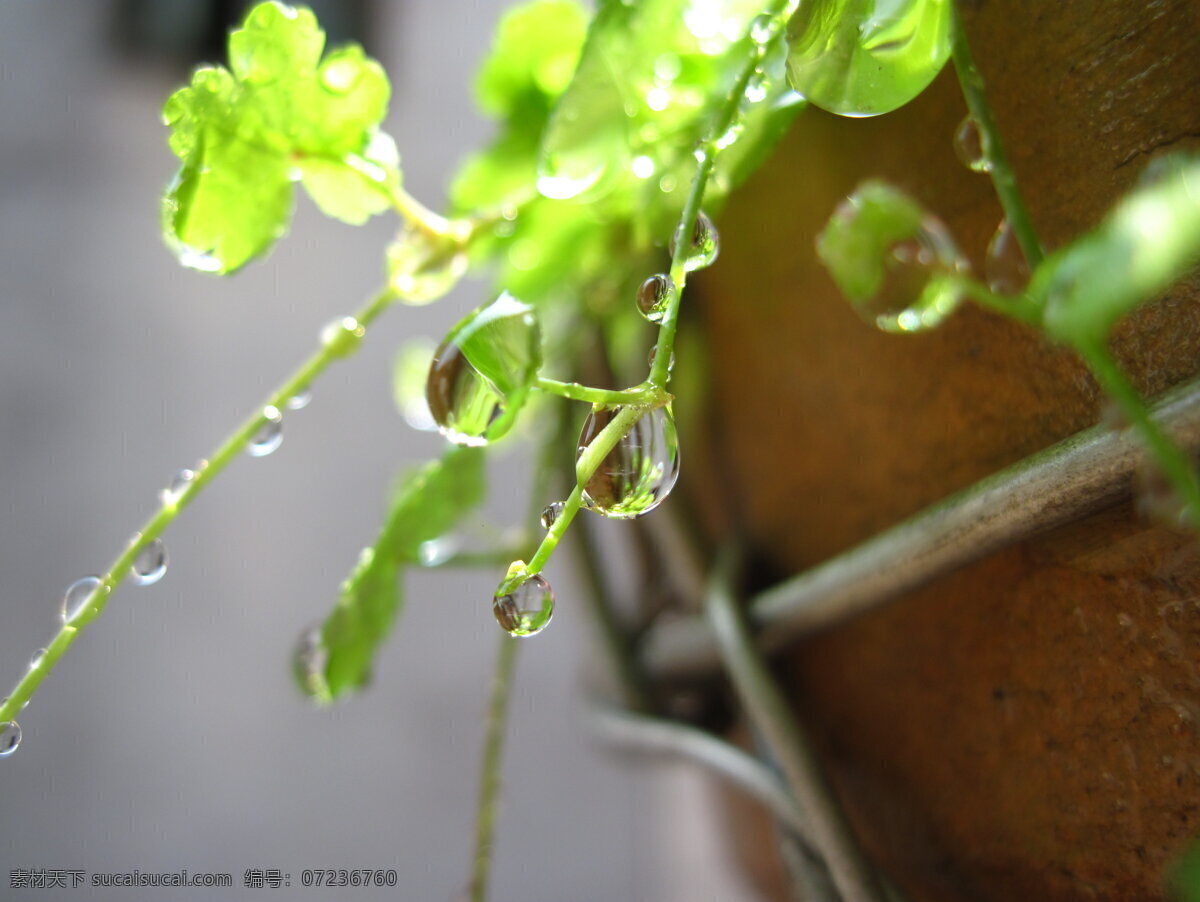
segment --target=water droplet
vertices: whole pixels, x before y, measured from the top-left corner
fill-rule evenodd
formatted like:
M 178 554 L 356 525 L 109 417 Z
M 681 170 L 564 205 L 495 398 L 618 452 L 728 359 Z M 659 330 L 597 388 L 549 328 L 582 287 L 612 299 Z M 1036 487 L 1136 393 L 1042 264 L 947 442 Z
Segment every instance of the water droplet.
M 495 596 L 493 602 L 493 612 L 500 625 L 513 636 L 528 637 L 540 632 L 551 622 L 554 605 L 554 595 L 550 584 L 541 575 L 532 575 L 511 593 Z
M 354 316 L 345 316 L 333 320 L 324 327 L 321 333 L 321 341 L 335 356 L 345 356 L 353 352 L 357 347 L 365 333 L 365 329 Z
M 308 406 L 312 399 L 312 389 L 306 385 L 286 400 L 286 405 L 289 410 L 301 410 Z
M 224 268 L 224 262 L 211 251 L 203 251 L 177 241 L 175 248 L 178 261 L 182 266 L 204 272 L 214 273 L 219 272 Z
M 262 414 L 263 423 L 254 435 L 247 447 L 248 454 L 255 457 L 263 457 L 269 455 L 279 447 L 283 439 L 282 424 L 282 413 L 272 405 L 264 407 Z
M 698 211 L 694 226 L 691 241 L 684 258 L 684 270 L 690 272 L 707 267 L 715 261 L 719 252 L 719 240 L 717 231 L 709 218 L 703 211 Z M 673 234 L 671 244 L 671 253 L 673 258 L 676 251 L 676 239 Z
M 459 548 L 461 543 L 457 536 L 450 534 L 420 543 L 417 550 L 417 557 L 419 565 L 425 567 L 437 567 L 449 560 Z
M 161 502 L 165 505 L 173 505 L 178 501 L 197 477 L 197 471 L 185 468 L 178 471 L 166 487 L 160 491 L 159 496 Z
M 64 594 L 62 601 L 61 613 L 63 622 L 67 624 L 72 623 L 103 584 L 102 580 L 99 576 L 89 575 L 77 580 L 69 586 Z
M 663 274 L 657 274 L 648 278 L 642 283 L 637 292 L 637 306 L 642 315 L 649 321 L 653 323 L 659 323 L 665 315 L 674 286 L 673 281 L 669 275 Z
M 745 100 L 752 104 L 758 103 L 766 99 L 769 93 L 770 83 L 766 73 L 761 70 L 756 70 L 748 82 L 744 94 Z
M 0 757 L 5 757 L 14 753 L 20 744 L 22 737 L 22 731 L 19 725 L 16 721 L 10 721 L 0 725 Z
M 972 116 L 968 115 L 961 121 L 954 135 L 954 150 L 961 162 L 973 171 L 981 173 L 991 172 L 992 167 L 992 160 L 986 154 L 983 141 L 983 136 L 976 119 Z
M 139 586 L 149 586 L 159 581 L 167 571 L 168 559 L 166 549 L 161 538 L 157 538 L 142 547 L 134 559 L 131 569 L 131 577 L 134 583 Z
M 47 648 L 39 648 L 33 655 L 30 660 L 29 669 L 34 670 L 40 667 L 43 663 L 47 652 Z
M 319 76 L 322 87 L 328 92 L 339 95 L 349 94 L 357 85 L 361 79 L 364 69 L 362 62 L 351 57 L 332 58 L 320 67 Z
M 728 129 L 718 138 L 715 144 L 717 150 L 724 150 L 733 145 L 738 139 L 744 131 L 744 124 L 739 120 L 732 123 Z
M 640 155 L 633 158 L 631 162 L 631 170 L 635 177 L 642 179 L 648 179 L 654 175 L 656 167 L 652 158 L 645 155 Z
M 760 45 L 768 44 L 776 35 L 781 25 L 781 20 L 776 16 L 766 13 L 758 15 L 751 23 L 750 30 L 751 40 Z
M 481 446 L 502 435 L 510 428 L 541 363 L 540 334 L 531 308 L 505 292 L 494 302 L 469 314 L 451 331 L 435 353 L 429 369 L 425 393 L 429 410 L 440 430 L 450 441 L 466 446 Z
M 650 348 L 647 360 L 648 367 L 653 368 L 657 355 L 657 345 Z M 675 354 L 672 350 L 667 370 L 669 375 L 672 372 L 675 365 Z
M 565 507 L 564 503 L 560 501 L 556 501 L 545 507 L 541 514 L 540 522 L 544 529 L 549 530 L 560 517 Z
M 584 503 L 592 510 L 605 516 L 623 519 L 641 516 L 657 507 L 672 490 L 679 473 L 679 448 L 673 416 L 669 407 L 661 407 L 643 415 L 605 457 L 584 487 Z M 593 411 L 585 422 L 578 442 L 580 455 L 618 413 L 620 408 Z
M 984 275 L 990 290 L 996 294 L 1013 295 L 1021 293 L 1027 285 L 1030 277 L 1030 269 L 1026 258 L 1007 219 L 1000 223 L 988 245 L 984 267 Z
M 386 255 L 389 285 L 403 303 L 414 306 L 421 306 L 440 299 L 457 283 L 466 270 L 468 264 L 465 235 L 433 235 L 422 230 L 406 227 L 387 248 Z M 512 233 L 514 226 L 506 217 L 504 221 L 508 234 Z
M 311 699 L 324 702 L 331 700 L 332 696 L 325 674 L 329 655 L 323 639 L 323 629 L 321 624 L 314 624 L 304 629 L 299 636 L 293 652 L 292 664 L 294 677 L 301 688 Z

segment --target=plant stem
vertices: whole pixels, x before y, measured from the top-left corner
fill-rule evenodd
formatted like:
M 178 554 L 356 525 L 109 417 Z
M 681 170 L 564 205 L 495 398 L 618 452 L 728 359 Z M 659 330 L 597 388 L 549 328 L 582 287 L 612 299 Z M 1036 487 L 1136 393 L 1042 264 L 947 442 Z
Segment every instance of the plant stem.
M 393 292 L 385 289 L 372 298 L 354 317 L 357 327 L 347 331 L 348 322 L 344 319 L 341 331 L 331 340 L 327 341 L 311 356 L 195 470 L 195 476 L 176 497 L 164 500 L 161 506 L 143 525 L 133 541 L 122 551 L 101 578 L 101 584 L 70 622 L 61 627 L 37 665 L 29 670 L 0 707 L 0 723 L 8 721 L 20 711 L 85 626 L 100 614 L 112 593 L 128 575 L 139 551 L 147 544 L 157 539 L 179 514 L 225 467 L 242 453 L 266 421 L 263 411 L 270 406 L 284 411 L 287 400 L 306 389 L 334 360 L 354 352 L 362 333 L 393 300 Z
M 812 840 L 821 855 L 844 902 L 882 902 L 885 898 L 880 882 L 860 850 L 833 794 L 826 782 L 818 760 L 802 727 L 793 715 L 756 647 L 732 590 L 733 565 L 730 553 L 724 553 L 714 569 L 706 603 L 725 666 L 748 716 L 778 760 L 791 791 L 809 821 Z
M 573 400 L 606 406 L 620 406 L 630 404 L 645 403 L 653 397 L 653 391 L 639 387 L 622 390 L 609 390 L 589 387 L 576 382 L 569 383 L 551 379 L 539 377 L 535 385 L 539 390 Z
M 487 715 L 485 741 L 481 769 L 479 796 L 477 806 L 474 855 L 469 888 L 469 899 L 473 902 L 485 902 L 487 894 L 499 793 L 501 786 L 501 769 L 509 699 L 519 642 L 507 634 L 501 634 Z
M 957 2 L 951 2 L 952 58 L 968 109 L 980 132 L 984 154 L 990 165 L 990 176 L 1001 206 L 1032 272 L 1042 260 L 1044 255 L 1031 220 L 1021 197 L 985 92 L 983 79 L 976 65 L 965 34 Z

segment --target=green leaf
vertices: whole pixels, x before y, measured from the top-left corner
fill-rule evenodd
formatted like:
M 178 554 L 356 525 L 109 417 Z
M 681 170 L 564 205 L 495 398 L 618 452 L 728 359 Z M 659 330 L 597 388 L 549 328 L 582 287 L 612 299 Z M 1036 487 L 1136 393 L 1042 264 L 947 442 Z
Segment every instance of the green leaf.
M 1046 258 L 1036 270 L 1028 288 L 1028 295 L 1044 306 L 1044 323 L 1049 335 L 1073 345 L 1102 342 L 1118 319 L 1158 294 L 1200 262 L 1200 155 L 1185 153 L 1164 157 L 1148 170 L 1142 184 L 1119 201 L 1095 230 Z
M 883 4 L 873 0 L 803 0 L 788 25 L 789 43 L 788 74 L 792 87 L 816 106 L 839 115 L 858 117 L 878 115 L 899 108 L 920 94 L 940 71 L 951 52 L 950 27 L 951 0 L 893 0 Z
M 418 562 L 420 546 L 449 532 L 464 514 L 481 502 L 484 491 L 484 454 L 477 449 L 455 448 L 438 460 L 430 462 L 405 478 L 394 496 L 387 520 L 374 545 L 364 550 L 357 565 L 341 586 L 338 603 L 320 629 L 325 660 L 322 680 L 304 672 L 296 673 L 302 689 L 326 702 L 368 683 L 374 654 L 389 632 L 401 606 L 399 579 L 404 565 Z
M 1200 844 L 1193 842 L 1181 858 L 1168 869 L 1168 883 L 1172 891 L 1172 898 L 1180 902 L 1200 902 Z
M 844 295 L 866 321 L 887 331 L 910 332 L 934 327 L 955 309 L 961 298 L 960 282 L 968 267 L 943 225 L 905 193 L 881 181 L 866 181 L 838 207 L 817 240 L 817 253 Z
M 251 8 L 242 26 L 228 38 L 231 71 L 218 66 L 197 69 L 190 85 L 175 92 L 164 105 L 163 120 L 172 130 L 168 143 L 183 165 L 163 197 L 163 235 L 186 266 L 228 274 L 264 252 L 286 231 L 292 208 L 292 182 L 300 180 L 325 213 L 355 224 L 390 207 L 391 192 L 399 185 L 400 171 L 394 143 L 376 129 L 386 112 L 390 89 L 383 69 L 353 44 L 320 56 L 326 39 L 310 10 L 267 1 Z

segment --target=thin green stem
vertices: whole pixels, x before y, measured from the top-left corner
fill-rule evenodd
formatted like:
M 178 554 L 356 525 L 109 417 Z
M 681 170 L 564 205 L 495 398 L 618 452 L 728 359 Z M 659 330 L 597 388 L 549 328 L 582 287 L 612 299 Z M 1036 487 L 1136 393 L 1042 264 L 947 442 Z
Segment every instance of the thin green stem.
M 730 553 L 723 553 L 716 565 L 706 601 L 709 617 L 733 686 L 748 715 L 779 763 L 791 791 L 809 821 L 811 839 L 823 858 L 844 902 L 882 902 L 885 898 L 881 883 L 857 845 L 835 797 L 826 782 L 817 757 L 806 734 L 789 707 L 756 646 L 732 589 L 733 563 Z
M 655 392 L 648 387 L 638 387 L 622 390 L 611 390 L 589 387 L 576 382 L 566 382 L 540 377 L 536 381 L 536 388 L 544 392 L 557 395 L 568 399 L 606 406 L 621 406 L 631 404 L 645 404 L 653 398 Z
M 1150 415 L 1149 409 L 1134 387 L 1120 370 L 1110 351 L 1103 343 L 1084 343 L 1075 344 L 1077 352 L 1085 359 L 1101 386 L 1137 431 L 1164 474 L 1179 494 L 1184 504 L 1187 522 L 1193 526 L 1200 525 L 1200 482 L 1195 468 L 1185 452 L 1168 436 Z
M 958 287 L 965 295 L 983 307 L 1024 323 L 1041 328 L 1044 317 L 1043 307 L 1027 295 L 1021 294 L 1008 296 L 996 294 L 982 284 L 973 279 L 964 277 L 958 281 Z
M 956 3 L 951 3 L 952 58 L 969 112 L 979 130 L 985 157 L 990 165 L 990 175 L 1001 206 L 1031 270 L 1035 269 L 1043 258 L 1044 254 L 1031 220 L 1022 199 L 985 92 L 983 79 L 976 65 L 968 43 Z
M 101 613 L 112 593 L 128 575 L 140 550 L 158 538 L 192 500 L 236 458 L 242 454 L 268 419 L 268 409 L 276 417 L 288 400 L 308 388 L 333 361 L 354 352 L 365 330 L 394 299 L 391 290 L 382 290 L 352 317 L 343 318 L 323 339 L 321 347 L 307 360 L 195 470 L 193 478 L 176 495 L 165 497 L 161 506 L 142 526 L 135 538 L 118 556 L 101 579 L 101 583 L 68 623 L 64 623 L 35 666 L 31 667 L 0 707 L 0 723 L 11 720 L 23 707 L 82 630 Z
M 468 893 L 471 902 L 486 902 L 500 789 L 502 784 L 501 773 L 509 701 L 519 642 L 507 634 L 501 634 L 487 715 L 485 742 L 481 768 L 479 795 L 477 807 L 474 855 Z

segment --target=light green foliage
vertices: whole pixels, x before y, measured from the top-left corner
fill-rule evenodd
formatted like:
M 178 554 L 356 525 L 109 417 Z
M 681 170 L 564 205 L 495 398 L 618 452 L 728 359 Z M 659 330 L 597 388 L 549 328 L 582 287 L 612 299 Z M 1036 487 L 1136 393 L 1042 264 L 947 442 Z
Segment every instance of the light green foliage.
M 878 115 L 899 108 L 919 95 L 943 67 L 951 52 L 950 28 L 951 0 L 803 0 L 788 26 L 789 43 L 788 76 L 793 88 L 814 104 L 832 113 L 857 117 Z
M 1162 159 L 1149 170 L 1139 187 L 1119 201 L 1096 229 L 1046 259 L 1034 275 L 1027 293 L 1044 307 L 1044 324 L 1048 334 L 1068 344 L 1103 341 L 1117 320 L 1140 304 L 1156 296 L 1200 261 L 1200 155 L 1180 154 Z
M 311 11 L 268 1 L 255 6 L 229 40 L 230 70 L 218 66 L 197 69 L 190 85 L 174 93 L 164 105 L 163 120 L 171 127 L 170 146 L 183 165 L 163 197 L 163 235 L 187 266 L 220 273 L 232 272 L 266 250 L 286 231 L 293 203 L 292 181 L 301 181 L 326 214 L 358 224 L 391 206 L 390 191 L 399 187 L 399 159 L 393 140 L 376 129 L 386 112 L 390 89 L 384 71 L 355 44 L 334 50 L 321 59 L 325 38 Z
M 324 696 L 326 701 L 367 684 L 375 651 L 389 631 L 400 607 L 399 577 L 405 565 L 418 562 L 420 546 L 449 532 L 464 514 L 482 501 L 484 490 L 484 456 L 479 449 L 455 448 L 409 475 L 396 492 L 384 526 L 372 547 L 364 550 L 359 563 L 341 586 L 338 603 L 322 626 L 321 635 L 327 655 Z M 301 680 L 301 687 L 309 692 L 312 687 Z

